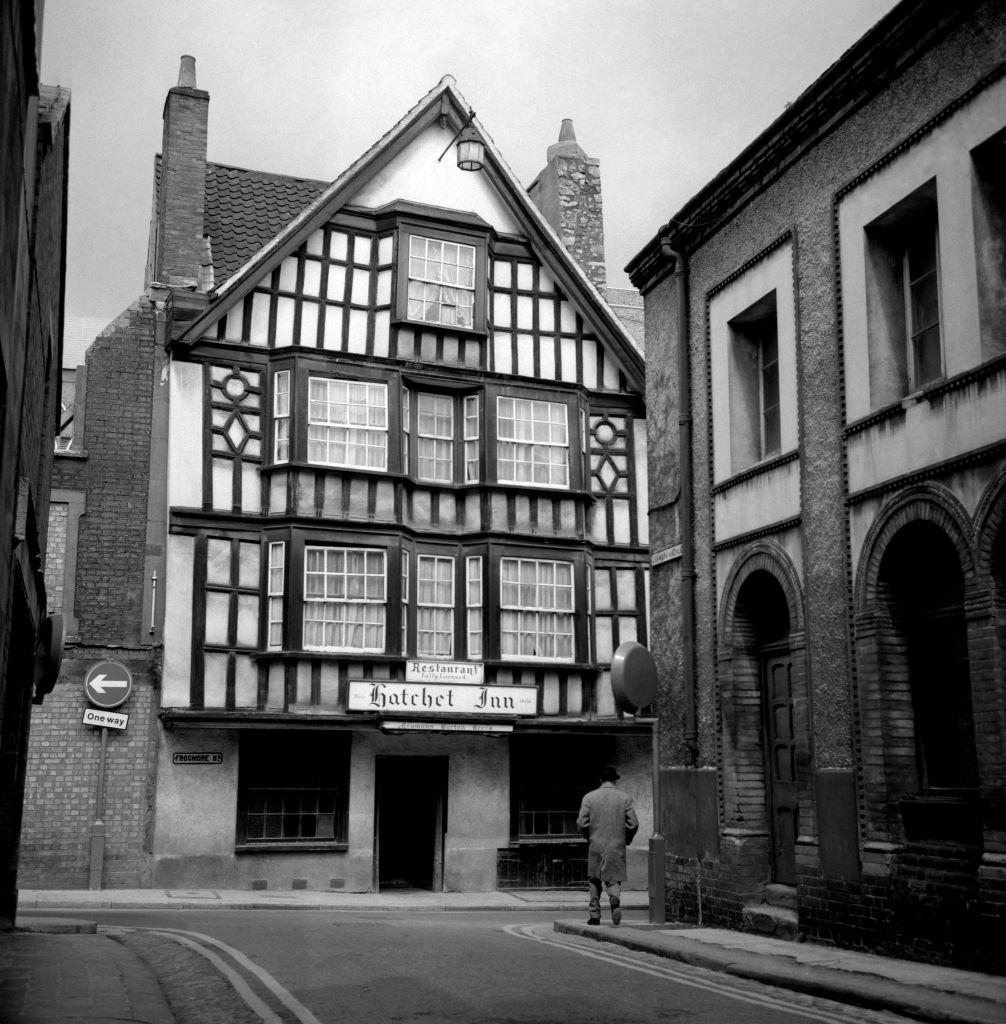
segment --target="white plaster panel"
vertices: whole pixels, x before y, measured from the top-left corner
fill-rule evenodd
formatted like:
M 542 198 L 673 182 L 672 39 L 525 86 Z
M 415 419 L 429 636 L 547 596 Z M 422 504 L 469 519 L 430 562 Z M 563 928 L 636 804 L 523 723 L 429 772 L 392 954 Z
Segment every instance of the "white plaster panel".
M 800 511 L 800 462 L 795 459 L 734 485 L 714 497 L 715 533 L 718 542 L 797 516 Z
M 164 657 L 161 702 L 163 707 L 188 707 L 190 701 L 191 647 L 194 549 L 195 537 L 169 534 L 167 541 L 167 558 L 164 594 L 165 610 L 163 632 Z
M 168 507 L 198 508 L 202 506 L 203 452 L 203 370 L 200 364 L 172 361 L 170 367 L 169 429 L 168 452 Z
M 971 151 L 1006 123 L 1006 80 L 1000 80 L 878 173 L 843 198 L 839 206 L 839 234 L 842 283 L 842 319 L 847 418 L 850 423 L 871 412 L 869 387 L 856 383 L 869 381 L 867 321 L 865 227 L 935 176 L 939 232 L 941 327 L 947 376 L 959 373 L 981 362 L 972 195 Z
M 453 152 L 448 152 L 442 160 L 437 159 L 455 134 L 449 127 L 442 129 L 434 122 L 364 185 L 350 200 L 355 205 L 376 208 L 401 199 L 475 213 L 502 233 L 521 233 L 520 227 L 513 217 L 507 205 L 492 186 L 487 176 L 459 170 Z
M 1006 435 L 1006 371 L 1001 371 L 993 377 L 944 394 L 934 401 L 922 400 L 909 405 L 903 418 L 887 419 L 853 435 L 848 442 L 849 487 L 851 493 L 984 446 L 1001 442 Z
M 792 451 L 798 444 L 796 351 L 796 325 L 793 283 L 793 247 L 787 242 L 760 261 L 714 296 L 709 305 L 713 415 L 713 446 L 714 480 L 719 483 L 731 476 L 729 357 L 731 341 L 730 321 L 774 290 L 776 295 L 780 407 L 780 433 L 781 453 Z
M 238 762 L 237 733 L 224 731 L 162 731 L 158 758 L 156 810 L 153 844 L 155 857 L 191 856 L 196 857 L 233 856 L 235 840 Z M 172 759 L 174 753 L 217 752 L 223 754 L 223 763 L 218 765 L 174 765 Z

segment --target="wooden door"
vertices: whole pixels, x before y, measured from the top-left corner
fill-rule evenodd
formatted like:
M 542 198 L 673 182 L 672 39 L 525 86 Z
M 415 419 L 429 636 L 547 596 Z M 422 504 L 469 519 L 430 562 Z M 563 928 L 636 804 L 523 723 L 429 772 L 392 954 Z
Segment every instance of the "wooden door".
M 768 806 L 773 855 L 773 881 L 780 884 L 796 885 L 795 849 L 798 826 L 798 799 L 796 773 L 796 751 L 792 681 L 792 658 L 788 651 L 765 656 L 763 660 L 763 677 L 765 717 Z

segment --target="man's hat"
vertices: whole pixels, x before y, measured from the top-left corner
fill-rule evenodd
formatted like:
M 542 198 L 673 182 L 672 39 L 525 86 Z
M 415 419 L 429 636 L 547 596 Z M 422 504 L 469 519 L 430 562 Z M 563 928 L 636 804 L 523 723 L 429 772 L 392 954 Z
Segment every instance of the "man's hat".
M 619 775 L 614 766 L 608 765 L 604 765 L 600 770 L 599 774 L 601 781 L 609 781 L 613 782 L 619 779 Z

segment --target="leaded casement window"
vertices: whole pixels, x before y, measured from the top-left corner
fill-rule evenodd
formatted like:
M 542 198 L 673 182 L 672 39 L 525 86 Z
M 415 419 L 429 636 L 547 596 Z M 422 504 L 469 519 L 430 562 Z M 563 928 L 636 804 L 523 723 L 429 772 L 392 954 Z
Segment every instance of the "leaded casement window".
M 237 829 L 238 847 L 299 847 L 316 848 L 345 846 L 348 835 L 349 753 L 350 735 L 327 733 L 323 735 L 285 734 L 271 731 L 243 733 L 240 738 Z
M 641 634 L 640 629 L 645 630 L 645 570 L 637 567 L 599 566 L 594 569 L 594 625 L 597 661 L 610 664 L 614 652 L 621 644 L 631 641 L 646 642 L 645 632 Z
M 497 396 L 497 478 L 500 483 L 529 484 L 546 487 L 568 487 L 570 479 L 569 458 L 568 414 L 566 404 L 512 397 Z
M 450 557 L 419 555 L 417 559 L 417 655 L 421 657 L 450 658 L 454 652 L 454 559 Z
M 268 603 L 267 636 L 267 647 L 271 650 L 280 650 L 283 644 L 285 578 L 285 555 L 286 545 L 282 542 L 270 542 L 268 548 L 267 598 Z
M 278 463 L 290 461 L 290 413 L 291 409 L 290 394 L 291 374 L 289 370 L 275 372 L 273 379 L 273 410 L 274 442 L 273 459 Z
M 474 324 L 476 248 L 471 245 L 413 234 L 409 236 L 408 287 L 408 319 L 470 330 Z
M 574 657 L 574 631 L 575 609 L 573 585 L 573 566 L 572 562 L 503 557 L 500 561 L 500 655 L 505 658 L 559 661 L 572 661 Z
M 362 548 L 304 546 L 304 592 L 303 647 L 310 650 L 381 652 L 385 650 L 386 604 L 386 555 L 383 550 Z
M 402 550 L 401 555 L 401 576 L 400 613 L 401 617 L 400 632 L 400 652 L 404 657 L 408 652 L 409 606 L 410 593 L 409 589 L 410 583 L 410 557 L 408 551 Z
M 481 444 L 480 399 L 478 394 L 459 395 L 455 392 L 424 392 L 403 386 L 401 397 L 402 423 L 402 459 L 403 471 L 419 480 L 437 483 L 478 483 L 481 473 Z
M 480 402 L 478 394 L 464 397 L 464 449 L 465 483 L 479 482 L 480 477 Z
M 308 458 L 311 463 L 341 467 L 386 470 L 388 454 L 388 389 L 386 384 L 329 378 L 311 377 L 309 381 L 308 408 Z
M 467 651 L 469 660 L 481 660 L 483 656 L 483 631 L 484 627 L 483 612 L 483 560 L 479 555 L 466 558 Z
M 417 454 L 418 478 L 422 480 L 449 482 L 453 480 L 454 417 L 454 400 L 448 395 L 419 393 L 417 397 L 418 409 Z

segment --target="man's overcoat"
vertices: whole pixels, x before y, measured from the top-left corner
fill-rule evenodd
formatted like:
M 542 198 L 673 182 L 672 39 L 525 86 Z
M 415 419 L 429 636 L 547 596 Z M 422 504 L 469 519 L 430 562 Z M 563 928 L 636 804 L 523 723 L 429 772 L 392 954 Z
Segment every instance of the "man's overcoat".
M 600 787 L 586 794 L 582 802 L 577 821 L 577 825 L 589 842 L 587 875 L 592 878 L 599 878 L 603 881 L 623 881 L 626 877 L 626 845 L 631 842 L 638 829 L 638 821 L 631 796 L 615 787 L 612 782 L 604 782 Z

